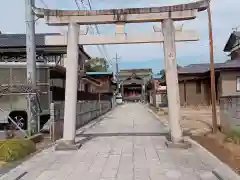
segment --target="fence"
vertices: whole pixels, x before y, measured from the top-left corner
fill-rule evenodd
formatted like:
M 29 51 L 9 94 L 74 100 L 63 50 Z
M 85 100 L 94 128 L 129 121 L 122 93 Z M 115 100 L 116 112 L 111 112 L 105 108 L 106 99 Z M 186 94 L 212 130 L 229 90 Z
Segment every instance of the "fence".
M 235 128 L 240 128 L 240 96 L 227 96 L 223 97 L 220 97 L 220 121 L 222 129 L 226 132 L 227 131 L 231 130 Z
M 104 101 L 98 101 L 94 100 L 96 101 L 79 101 L 77 104 L 76 125 L 76 129 L 80 128 L 80 127 L 94 119 L 105 113 L 110 110 L 112 106 L 112 102 L 103 100 Z M 64 102 L 53 102 L 55 103 L 51 103 L 50 112 L 51 120 L 50 131 L 52 140 L 57 140 L 61 138 L 62 138 L 63 134 L 64 114 Z
M 157 107 L 166 107 L 168 106 L 168 102 L 167 93 L 165 92 L 156 92 L 156 94 L 153 92 L 151 92 L 150 95 L 150 104 L 155 105 Z
M 91 101 L 98 100 L 100 95 L 101 100 L 111 100 L 112 96 L 112 94 L 106 93 L 93 93 L 81 91 L 78 91 L 77 94 L 77 99 L 82 101 Z M 52 94 L 51 94 L 53 102 L 54 101 L 64 101 L 65 99 L 65 88 L 57 87 L 53 86 L 49 89 L 51 89 Z

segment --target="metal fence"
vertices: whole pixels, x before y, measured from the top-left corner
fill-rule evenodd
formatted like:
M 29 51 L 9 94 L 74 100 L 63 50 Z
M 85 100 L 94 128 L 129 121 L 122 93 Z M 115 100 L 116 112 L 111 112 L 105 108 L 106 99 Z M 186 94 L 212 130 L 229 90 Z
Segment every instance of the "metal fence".
M 79 101 L 77 104 L 76 125 L 76 129 L 80 128 L 80 127 L 94 119 L 100 116 L 110 110 L 112 106 L 112 102 L 110 101 Z M 53 102 L 55 103 L 51 103 L 50 110 L 50 135 L 53 141 L 60 139 L 63 135 L 64 114 L 64 102 Z

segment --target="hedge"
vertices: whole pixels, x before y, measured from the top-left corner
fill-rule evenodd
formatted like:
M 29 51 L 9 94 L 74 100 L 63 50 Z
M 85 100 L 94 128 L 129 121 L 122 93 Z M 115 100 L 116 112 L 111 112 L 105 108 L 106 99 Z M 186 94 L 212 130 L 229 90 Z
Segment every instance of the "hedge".
M 36 151 L 36 146 L 34 142 L 28 139 L 19 138 L 16 138 L 12 139 L 0 140 L 0 161 L 10 162 L 11 161 L 15 161 L 23 158 L 32 153 Z

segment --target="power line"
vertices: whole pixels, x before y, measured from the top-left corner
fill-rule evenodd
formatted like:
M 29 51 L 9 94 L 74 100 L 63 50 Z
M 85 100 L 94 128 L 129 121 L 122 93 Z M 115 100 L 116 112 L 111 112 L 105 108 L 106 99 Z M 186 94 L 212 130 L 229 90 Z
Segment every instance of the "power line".
M 74 0 L 75 3 L 79 11 L 81 10 L 80 6 L 78 2 L 78 0 Z M 87 30 L 86 34 L 88 34 L 89 30 L 89 26 L 87 26 Z M 84 7 L 84 3 L 83 6 L 85 10 L 86 8 Z
M 39 1 L 44 5 L 42 6 L 46 6 L 44 7 L 48 9 L 48 7 L 46 3 L 42 0 Z
M 103 45 L 101 45 L 103 49 L 108 61 L 110 62 L 110 60 L 105 46 Z M 92 8 L 91 1 L 89 0 L 87 0 L 89 7 L 90 10 L 92 10 Z M 100 32 L 98 27 L 96 24 L 94 25 L 96 29 L 96 31 L 100 36 Z M 82 4 L 84 4 L 83 0 L 81 0 Z
M 104 55 L 104 53 L 99 46 L 98 44 L 97 47 L 100 53 L 103 57 L 106 57 L 106 55 Z M 78 1 L 79 0 L 74 0 L 74 1 L 76 5 L 79 10 L 81 9 L 79 4 Z M 46 3 L 45 4 L 44 0 L 40 0 L 40 1 L 45 7 L 46 8 L 48 9 L 48 7 Z M 112 65 L 111 61 L 108 61 L 110 65 Z M 89 28 L 89 27 L 88 25 L 87 32 L 88 34 Z M 83 3 L 84 8 L 86 9 L 85 5 Z M 110 58 L 107 57 L 106 59 L 108 60 Z M 91 32 L 94 33 L 94 32 L 95 31 Z M 82 3 L 82 0 L 81 1 Z
M 80 5 L 79 5 L 77 0 L 74 0 L 76 5 L 79 10 L 80 10 Z
M 109 64 L 110 65 L 112 66 L 112 64 L 111 60 L 110 60 L 107 52 L 105 47 L 102 45 L 103 52 L 101 49 L 99 44 L 98 46 L 97 44 L 97 47 L 100 53 L 103 57 L 105 57 Z M 90 33 L 90 34 L 94 34 L 94 30 L 91 25 L 87 27 L 89 28 L 88 29 Z M 87 7 L 85 5 L 84 0 L 80 0 L 81 3 L 84 9 L 87 10 Z M 78 9 L 80 10 L 79 0 L 78 2 L 78 0 L 74 0 L 75 3 Z M 88 5 L 90 10 L 92 10 L 91 2 L 89 1 L 88 0 Z M 97 25 L 95 25 L 96 30 L 99 35 L 100 35 L 100 32 Z
M 110 61 L 105 47 L 106 46 L 102 45 L 105 55 L 106 54 L 108 61 Z M 98 26 L 96 24 L 94 25 L 98 34 L 100 35 L 100 32 Z M 86 0 L 88 1 L 88 4 L 91 11 L 92 9 L 91 1 L 90 0 Z M 82 2 L 84 1 L 82 0 L 81 0 Z
M 46 7 L 44 8 L 48 8 L 47 4 L 42 0 L 39 1 Z

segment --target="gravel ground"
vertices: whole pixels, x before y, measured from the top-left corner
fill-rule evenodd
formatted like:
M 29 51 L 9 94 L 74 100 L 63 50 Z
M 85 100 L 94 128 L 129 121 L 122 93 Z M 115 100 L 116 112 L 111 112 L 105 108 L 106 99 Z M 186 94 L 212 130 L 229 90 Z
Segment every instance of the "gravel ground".
M 197 108 L 193 108 L 190 107 L 186 108 L 181 108 L 181 112 L 182 118 L 180 124 L 181 122 L 181 127 L 183 128 L 184 132 L 187 132 L 195 135 L 199 135 L 207 133 L 211 131 L 212 121 L 212 115 L 211 108 L 207 107 Z M 157 111 L 157 113 L 155 109 L 151 108 L 152 109 L 156 112 L 159 117 L 159 121 L 160 120 L 166 125 L 168 125 L 168 112 L 167 108 L 162 108 Z M 218 124 L 220 124 L 219 109 L 217 109 L 217 114 Z

